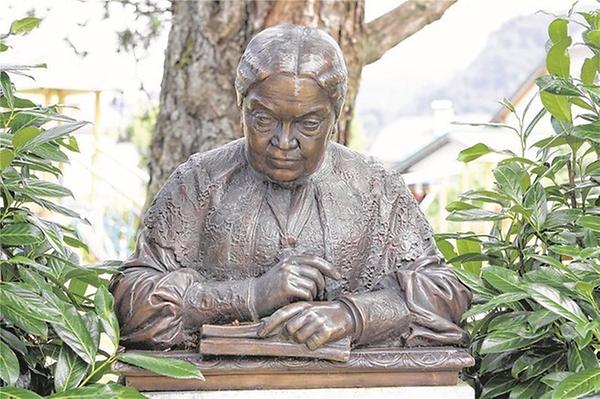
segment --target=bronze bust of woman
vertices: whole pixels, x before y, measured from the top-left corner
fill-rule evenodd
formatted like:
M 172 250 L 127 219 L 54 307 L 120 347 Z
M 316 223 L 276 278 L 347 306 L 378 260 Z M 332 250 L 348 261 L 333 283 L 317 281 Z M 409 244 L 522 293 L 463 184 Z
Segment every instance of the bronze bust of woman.
M 225 324 L 234 321 L 264 321 L 259 336 L 284 327 L 293 339 L 313 349 L 344 337 L 351 337 L 353 345 L 459 345 L 466 337 L 458 323 L 472 296 L 437 255 L 430 226 L 398 173 L 386 170 L 376 161 L 329 141 L 341 110 L 346 89 L 347 73 L 340 48 L 331 36 L 319 30 L 303 26 L 281 25 L 264 30 L 251 40 L 239 64 L 235 85 L 241 110 L 244 137 L 210 152 L 195 154 L 175 171 L 154 200 L 143 221 L 135 252 L 125 263 L 123 271 L 112 284 L 125 347 L 162 349 L 191 342 L 203 324 Z

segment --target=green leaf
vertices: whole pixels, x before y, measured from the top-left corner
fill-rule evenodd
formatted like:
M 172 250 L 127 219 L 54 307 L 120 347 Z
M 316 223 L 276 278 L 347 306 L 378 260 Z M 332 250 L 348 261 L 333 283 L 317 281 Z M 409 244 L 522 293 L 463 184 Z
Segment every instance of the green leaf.
M 56 392 L 61 392 L 69 389 L 76 388 L 86 375 L 88 365 L 67 346 L 61 346 L 54 374 L 54 384 Z
M 596 369 L 587 370 L 576 373 L 569 376 L 565 379 L 557 386 L 552 398 L 557 399 L 578 398 L 585 395 L 595 393 L 600 391 L 600 368 L 594 368 Z
M 25 389 L 12 387 L 0 387 L 0 397 L 4 399 L 44 399 L 34 392 Z
M 518 164 L 512 163 L 497 166 L 493 172 L 497 184 L 501 191 L 515 198 L 519 197 L 521 193 L 521 182 L 526 175 L 526 171 Z
M 510 203 L 510 197 L 504 194 L 493 191 L 487 190 L 470 190 L 459 195 L 461 199 L 466 199 L 474 201 L 480 201 L 490 203 L 495 203 L 505 207 Z
M 510 352 L 497 353 L 482 355 L 481 363 L 479 369 L 479 374 L 487 374 L 489 373 L 498 374 L 498 372 L 510 368 L 513 362 L 514 357 L 514 353 Z
M 524 206 L 532 211 L 532 215 L 535 226 L 539 228 L 544 222 L 548 214 L 548 207 L 546 195 L 545 191 L 543 187 L 540 183 L 535 183 L 527 192 L 524 197 L 523 202 Z
M 578 97 L 569 97 L 569 99 L 570 103 L 577 106 L 587 110 L 590 111 L 594 112 L 594 110 L 593 106 L 589 104 L 589 103 Z
M 561 382 L 569 376 L 574 374 L 570 372 L 561 371 L 557 372 L 550 373 L 544 376 L 541 380 L 543 383 L 554 389 Z
M 559 316 L 545 309 L 540 309 L 530 314 L 527 318 L 527 322 L 530 324 L 534 331 L 536 331 L 541 328 L 553 322 L 559 318 Z
M 528 285 L 528 291 L 532 298 L 545 308 L 560 316 L 561 316 L 576 323 L 582 321 L 587 323 L 587 318 L 575 301 L 564 295 L 556 289 L 544 284 L 538 283 L 532 283 Z
M 482 273 L 483 279 L 489 283 L 492 286 L 501 292 L 523 292 L 524 286 L 519 282 L 519 278 L 517 274 L 511 270 L 504 268 L 490 265 L 483 268 Z
M 56 308 L 52 304 L 47 302 L 39 295 L 27 287 L 23 283 L 7 282 L 0 283 L 0 306 L 15 309 L 21 309 L 28 313 L 28 317 L 42 321 L 55 321 L 59 319 L 59 314 Z
M 136 366 L 146 369 L 157 374 L 175 378 L 190 379 L 192 378 L 204 380 L 204 378 L 198 368 L 193 364 L 182 360 L 163 357 L 151 356 L 135 352 L 126 352 L 118 355 L 118 360 Z
M 563 354 L 557 351 L 543 356 L 534 354 L 531 351 L 524 354 L 518 359 L 515 362 L 512 368 L 511 373 L 514 378 L 519 378 L 520 374 L 522 380 L 527 380 L 540 374 L 547 370 L 559 361 Z
M 77 238 L 65 235 L 63 238 L 64 242 L 68 245 L 75 248 L 79 248 L 83 249 L 87 252 L 89 252 L 89 248 L 88 247 L 85 243 L 78 239 Z
M 447 218 L 447 220 L 452 221 L 492 221 L 504 219 L 508 217 L 504 214 L 499 213 L 482 209 L 469 209 L 465 210 L 461 210 L 452 212 Z
M 590 46 L 596 49 L 596 50 L 600 50 L 600 30 L 588 30 L 590 31 L 585 31 L 582 35 L 583 38 L 585 43 Z
M 19 377 L 19 363 L 17 358 L 15 354 L 10 347 L 0 340 L 0 379 L 4 380 L 8 385 L 14 385 Z
M 492 310 L 498 308 L 511 308 L 510 304 L 527 298 L 530 296 L 526 293 L 521 291 L 522 292 L 513 292 L 505 293 L 498 295 L 494 296 L 492 299 L 485 303 L 474 305 L 462 315 L 462 320 L 465 320 L 469 318 L 483 313 L 487 313 Z
M 456 244 L 459 255 L 481 255 L 481 245 L 478 240 L 460 239 L 456 239 Z M 459 259 L 453 258 L 463 264 L 463 268 L 468 271 L 474 274 L 479 275 L 482 264 L 481 260 L 476 257 L 470 257 L 471 260 L 467 261 L 463 258 Z
M 10 78 L 6 72 L 2 71 L 0 74 L 0 86 L 2 90 L 2 96 L 6 99 L 8 106 L 10 109 L 14 108 L 14 97 L 12 85 Z
M 8 224 L 0 230 L 0 242 L 5 246 L 20 246 L 29 245 L 41 242 L 43 239 L 43 233 L 36 227 L 27 223 Z
M 511 390 L 508 399 L 530 399 L 532 398 L 541 399 L 539 393 L 545 389 L 543 385 L 536 380 L 538 379 L 532 379 L 518 385 Z
M 529 330 L 526 322 L 530 312 L 526 312 L 514 311 L 515 312 L 498 313 L 492 318 L 488 324 L 488 332 L 501 330 L 510 332 L 525 331 Z M 523 297 L 512 293 L 510 294 L 501 294 L 513 298 Z M 496 301 L 499 296 L 495 296 L 491 301 Z
M 457 210 L 475 209 L 479 208 L 474 205 L 461 201 L 453 201 L 446 206 L 446 210 L 450 212 Z
M 71 136 L 70 138 L 69 136 L 67 141 L 66 139 L 61 141 L 60 144 L 61 145 L 70 150 L 74 152 L 80 152 L 80 149 L 77 141 L 76 138 Z
M 586 140 L 590 140 L 596 143 L 600 143 L 600 123 L 596 122 L 590 124 L 575 126 L 572 133 L 574 136 Z
M 483 280 L 479 276 L 457 267 L 452 267 L 452 271 L 456 274 L 460 281 L 474 292 L 482 296 L 491 298 L 494 293 L 485 286 Z
M 582 94 L 578 88 L 571 81 L 567 79 L 554 76 L 545 75 L 540 77 L 536 79 L 536 83 L 541 90 L 557 95 L 570 96 L 582 96 Z
M 12 349 L 20 353 L 25 356 L 28 354 L 27 348 L 21 339 L 10 332 L 4 329 L 0 329 L 0 338 Z
M 26 332 L 34 335 L 40 337 L 45 340 L 48 335 L 48 330 L 46 322 L 37 319 L 31 318 L 30 313 L 22 308 L 13 308 L 6 306 L 2 306 L 0 309 L 0 316 L 4 319 L 9 321 Z
M 18 151 L 21 147 L 34 138 L 38 136 L 42 132 L 39 128 L 31 126 L 20 129 L 14 134 L 12 140 L 13 147 Z
M 0 261 L 0 265 L 5 263 L 18 265 L 20 264 L 29 266 L 41 271 L 43 271 L 47 270 L 47 267 L 43 265 L 38 263 L 31 259 L 21 255 L 17 255 L 17 256 L 12 257 L 5 261 Z
M 483 143 L 479 143 L 461 151 L 458 156 L 458 160 L 467 163 L 476 159 L 482 156 L 494 151 L 484 144 Z
M 596 56 L 590 58 L 586 58 L 582 64 L 581 73 L 581 79 L 583 84 L 588 85 L 593 85 L 596 75 L 599 70 L 600 56 L 596 55 Z
M 436 238 L 436 244 L 438 248 L 444 257 L 447 261 L 452 258 L 457 256 L 457 254 L 454 249 L 452 245 L 447 240 L 441 239 Z
M 485 383 L 481 392 L 481 395 L 479 399 L 489 399 L 499 397 L 506 397 L 502 395 L 506 393 L 515 387 L 515 382 L 509 375 L 499 374 L 500 375 L 495 375 L 487 381 Z
M 14 159 L 14 154 L 12 150 L 5 148 L 0 150 L 0 171 L 2 171 L 11 164 Z
M 565 265 L 563 265 L 561 261 L 557 259 L 550 256 L 545 255 L 541 255 L 533 254 L 532 255 L 528 255 L 527 258 L 532 258 L 537 260 L 545 264 L 548 264 L 562 270 L 565 269 Z
M 553 211 L 549 213 L 543 225 L 544 229 L 552 229 L 558 227 L 563 227 L 570 224 L 573 225 L 577 219 L 581 216 L 582 211 L 579 209 L 559 209 Z
M 94 302 L 96 312 L 100 320 L 104 330 L 111 339 L 116 348 L 118 347 L 119 339 L 119 325 L 114 310 L 114 303 L 112 295 L 109 292 L 104 286 L 100 286 L 96 293 Z
M 551 245 L 549 248 L 551 251 L 557 254 L 567 256 L 574 258 L 579 256 L 581 252 L 581 248 L 580 250 L 577 246 L 563 245 Z
M 496 331 L 487 335 L 483 341 L 480 350 L 480 354 L 497 353 L 519 349 L 530 345 L 542 339 L 543 335 L 535 336 L 531 338 L 525 338 L 515 333 L 506 331 Z
M 43 131 L 42 133 L 26 144 L 24 145 L 23 150 L 30 150 L 43 144 L 53 141 L 69 134 L 74 131 L 79 129 L 89 123 L 87 122 L 73 122 L 71 123 L 66 123 L 62 125 Z
M 558 18 L 553 21 L 549 24 L 548 30 L 548 34 L 550 39 L 553 43 L 557 43 L 567 38 L 568 38 L 568 20 L 562 18 Z
M 35 179 L 25 179 L 22 181 L 21 192 L 22 192 L 31 196 L 58 197 L 73 196 L 72 192 L 68 189 L 60 185 L 47 181 Z
M 107 384 L 94 384 L 69 390 L 62 392 L 56 393 L 48 397 L 51 399 L 143 399 L 146 397 L 133 388 L 113 383 Z
M 571 106 L 568 98 L 564 96 L 555 95 L 548 92 L 542 91 L 540 94 L 540 98 L 544 106 L 549 113 L 556 118 L 560 120 L 568 122 L 572 122 Z
M 565 265 L 559 260 L 547 255 L 543 255 L 532 254 L 525 256 L 529 259 L 530 258 L 535 259 L 541 262 L 552 266 L 567 273 L 570 276 L 576 278 L 576 275 Z
M 11 107 L 16 109 L 29 108 L 33 108 L 37 105 L 30 100 L 21 98 L 14 96 L 13 97 L 13 107 Z M 6 97 L 0 97 L 0 107 L 9 108 L 10 108 Z
M 45 160 L 52 161 L 68 163 L 69 159 L 67 155 L 62 151 L 60 149 L 57 144 L 53 143 L 44 143 L 40 145 L 30 149 L 31 153 Z
M 588 228 L 593 231 L 600 232 L 600 216 L 590 215 L 584 215 L 579 218 L 576 223 L 577 225 Z
M 48 293 L 44 293 L 45 297 L 56 306 L 60 313 L 61 320 L 56 322 L 52 322 L 52 327 L 61 339 L 78 355 L 89 364 L 94 364 L 97 348 L 88 328 L 80 315 L 73 306 L 56 298 Z
M 568 351 L 567 360 L 568 367 L 569 371 L 577 372 L 581 371 L 595 368 L 600 367 L 599 362 L 593 350 L 589 347 L 579 349 L 575 346 L 571 346 Z
M 570 58 L 567 50 L 573 41 L 570 37 L 566 37 L 555 43 L 548 51 L 546 59 L 546 65 L 547 69 L 550 74 L 565 78 L 569 78 L 570 74 Z
M 16 35 L 21 34 L 23 35 L 28 33 L 37 27 L 41 23 L 41 19 L 34 17 L 26 17 L 12 22 L 10 29 L 10 34 Z
M 9 47 L 5 44 L 2 42 L 0 42 L 0 52 L 2 52 L 6 51 Z

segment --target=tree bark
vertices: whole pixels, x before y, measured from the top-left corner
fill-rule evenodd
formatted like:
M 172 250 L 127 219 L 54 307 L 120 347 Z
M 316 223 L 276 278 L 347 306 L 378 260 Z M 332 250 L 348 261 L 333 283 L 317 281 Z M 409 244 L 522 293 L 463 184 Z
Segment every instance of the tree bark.
M 166 54 L 160 100 L 160 110 L 150 149 L 150 178 L 147 196 L 146 207 L 172 171 L 193 153 L 215 148 L 242 136 L 239 113 L 233 84 L 238 62 L 247 43 L 255 34 L 267 27 L 283 23 L 301 24 L 325 29 L 338 41 L 344 54 L 349 74 L 348 91 L 344 107 L 333 140 L 346 145 L 363 66 L 377 59 L 398 42 L 440 16 L 446 8 L 457 0 L 409 0 L 388 14 L 389 19 L 378 19 L 369 24 L 364 25 L 364 0 L 338 1 L 333 0 L 219 1 L 172 1 L 172 23 Z M 390 29 L 398 22 L 407 28 Z M 416 17 L 417 22 L 409 24 Z

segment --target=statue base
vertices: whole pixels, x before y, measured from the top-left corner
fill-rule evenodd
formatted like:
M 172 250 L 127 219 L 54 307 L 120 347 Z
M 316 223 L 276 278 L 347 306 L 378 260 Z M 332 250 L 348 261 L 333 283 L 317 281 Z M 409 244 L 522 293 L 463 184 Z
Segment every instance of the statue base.
M 250 391 L 251 390 L 223 391 L 169 392 L 146 392 L 145 395 L 150 399 L 262 399 L 266 398 L 289 399 L 397 399 L 475 399 L 474 389 L 462 381 L 459 385 L 449 386 L 392 387 L 354 388 L 297 389 Z
M 141 352 L 161 356 L 173 357 L 190 361 L 198 366 L 207 380 L 188 379 L 184 380 L 161 376 L 123 363 L 117 363 L 114 368 L 124 379 L 125 384 L 141 391 L 193 391 L 216 390 L 298 389 L 313 388 L 357 388 L 413 386 L 450 386 L 458 384 L 458 374 L 462 368 L 474 365 L 474 359 L 463 349 L 451 347 L 424 347 L 422 348 L 373 348 L 353 350 L 347 363 L 328 360 L 276 357 L 204 356 L 197 353 L 177 351 L 167 352 Z

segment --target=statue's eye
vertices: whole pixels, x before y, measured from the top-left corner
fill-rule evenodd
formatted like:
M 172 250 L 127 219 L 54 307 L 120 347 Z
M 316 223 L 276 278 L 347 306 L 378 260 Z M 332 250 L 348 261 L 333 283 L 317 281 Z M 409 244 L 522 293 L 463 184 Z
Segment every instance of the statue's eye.
M 312 133 L 316 132 L 319 128 L 321 124 L 321 121 L 317 119 L 312 118 L 308 118 L 301 121 L 301 127 L 303 132 Z
M 276 121 L 273 117 L 268 114 L 263 112 L 259 112 L 254 115 L 254 118 L 257 128 L 264 130 L 270 129 L 274 127 L 276 123 Z

